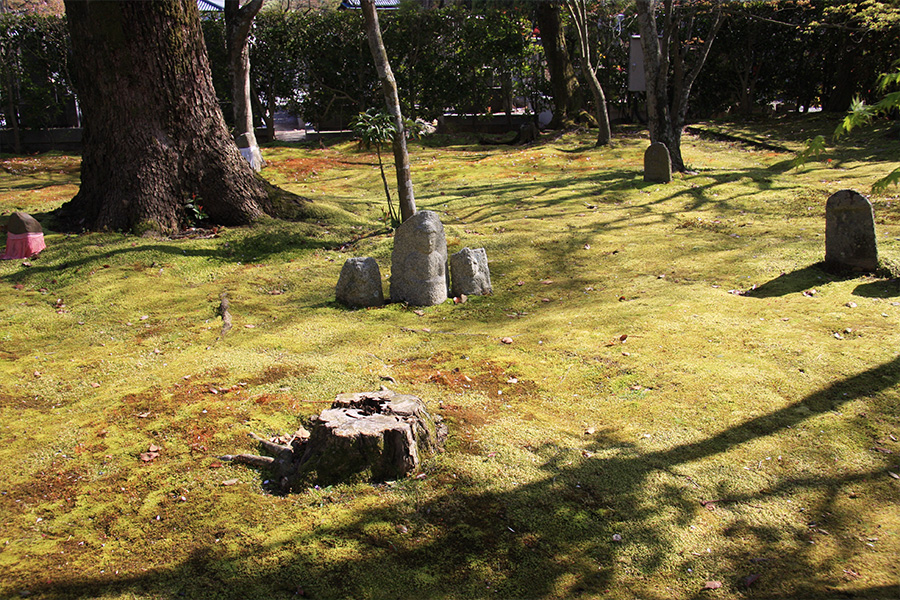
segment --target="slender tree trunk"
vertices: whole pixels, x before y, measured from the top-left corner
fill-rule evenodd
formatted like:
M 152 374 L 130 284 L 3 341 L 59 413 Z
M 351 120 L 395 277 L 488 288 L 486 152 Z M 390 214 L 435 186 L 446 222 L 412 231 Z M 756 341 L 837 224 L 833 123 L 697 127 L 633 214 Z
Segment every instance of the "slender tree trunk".
M 234 119 L 234 137 L 239 148 L 246 154 L 249 162 L 254 171 L 259 171 L 265 165 L 256 139 L 253 121 L 250 78 L 249 45 L 248 40 L 252 21 L 263 5 L 263 0 L 252 0 L 241 7 L 240 0 L 225 0 L 225 16 L 227 52 L 232 88 L 232 103 Z
M 570 121 L 575 109 L 575 96 L 578 85 L 574 70 L 569 56 L 561 20 L 560 3 L 554 0 L 540 0 L 536 6 L 536 19 L 541 36 L 541 43 L 543 47 L 549 73 L 554 105 L 553 117 L 549 127 L 554 128 L 564 127 Z
M 399 204 L 402 222 L 416 213 L 409 158 L 407 148 L 405 127 L 401 111 L 397 84 L 390 66 L 382 37 L 374 0 L 360 0 L 365 21 L 366 31 L 370 48 L 382 86 L 388 111 L 393 120 L 395 131 L 393 142 L 393 149 L 398 188 Z
M 72 229 L 96 229 L 175 232 L 188 221 L 185 203 L 201 204 L 213 223 L 243 225 L 273 210 L 266 182 L 256 177 L 230 138 L 216 100 L 195 0 L 119 1 L 90 2 L 66 1 L 67 20 L 71 35 L 74 66 L 84 118 L 83 150 L 80 191 L 58 213 L 62 226 Z
M 587 9 L 585 0 L 567 0 L 567 6 L 576 24 L 576 29 L 579 40 L 579 49 L 582 60 L 581 65 L 583 73 L 590 86 L 594 100 L 595 114 L 599 129 L 596 145 L 601 146 L 608 145 L 611 140 L 611 133 L 606 102 L 604 91 L 596 75 L 596 68 L 593 63 L 591 51 Z
M 720 0 L 716 0 L 716 12 L 710 30 L 704 38 L 704 43 L 691 67 L 686 67 L 685 58 L 677 32 L 678 22 L 672 0 L 664 0 L 665 20 L 664 33 L 661 41 L 657 30 L 656 13 L 659 0 L 637 0 L 636 4 L 641 42 L 644 54 L 644 64 L 647 87 L 648 118 L 651 141 L 665 144 L 669 152 L 673 171 L 682 172 L 686 170 L 681 151 L 682 130 L 686 122 L 688 102 L 692 86 L 705 62 L 722 21 L 722 8 Z M 669 81 L 669 69 L 671 65 L 674 76 L 674 82 Z

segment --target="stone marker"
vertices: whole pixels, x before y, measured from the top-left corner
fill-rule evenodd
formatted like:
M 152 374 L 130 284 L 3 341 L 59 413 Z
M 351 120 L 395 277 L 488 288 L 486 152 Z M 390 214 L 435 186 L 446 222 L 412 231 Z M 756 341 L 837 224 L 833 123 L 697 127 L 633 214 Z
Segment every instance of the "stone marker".
M 450 256 L 451 291 L 454 297 L 465 295 L 484 295 L 492 293 L 492 289 L 486 252 L 484 248 L 473 249 L 465 248 Z
M 644 181 L 656 183 L 668 183 L 672 181 L 671 163 L 670 156 L 667 148 L 662 142 L 656 142 L 651 144 L 645 152 L 644 159 Z
M 838 191 L 828 198 L 826 205 L 825 259 L 826 267 L 837 270 L 874 271 L 878 266 L 878 260 L 873 208 L 870 201 L 855 191 L 849 189 Z
M 390 283 L 390 297 L 392 302 L 405 302 L 410 305 L 419 306 L 429 306 L 443 303 L 447 298 L 447 253 L 444 229 L 437 214 L 432 211 L 423 210 L 404 221 L 397 229 L 394 236 Z
M 354 257 L 348 259 L 343 265 L 335 291 L 336 301 L 351 308 L 358 308 L 382 306 L 384 301 L 380 271 L 376 261 L 370 257 Z
M 46 248 L 42 228 L 39 222 L 27 213 L 16 211 L 9 218 L 7 224 L 7 239 L 5 251 L 0 258 L 6 260 L 27 258 L 39 253 Z

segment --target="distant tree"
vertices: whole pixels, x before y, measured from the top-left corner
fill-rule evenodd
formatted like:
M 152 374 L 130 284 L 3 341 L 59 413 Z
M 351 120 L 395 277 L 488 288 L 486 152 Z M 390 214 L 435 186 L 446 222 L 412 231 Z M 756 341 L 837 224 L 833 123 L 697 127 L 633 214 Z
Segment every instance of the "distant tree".
M 593 94 L 595 117 L 598 127 L 597 146 L 609 145 L 611 138 L 611 132 L 607 108 L 605 92 L 597 76 L 598 63 L 599 57 L 594 57 L 595 53 L 592 48 L 589 15 L 587 5 L 587 0 L 566 0 L 567 7 L 575 23 L 578 38 L 582 72 Z
M 238 146 L 249 153 L 249 162 L 254 171 L 259 171 L 264 163 L 256 138 L 253 120 L 251 96 L 249 48 L 249 35 L 253 20 L 262 7 L 264 0 L 251 0 L 242 6 L 240 0 L 225 0 L 224 6 L 228 62 L 232 89 L 232 105 L 234 116 L 234 136 Z
M 416 210 L 406 138 L 406 126 L 402 115 L 398 90 L 383 41 L 374 0 L 361 0 L 361 6 L 365 21 L 365 28 L 369 44 L 383 92 L 387 110 L 392 119 L 394 129 L 392 141 L 397 181 L 401 222 L 416 214 Z
M 547 67 L 553 99 L 553 118 L 550 124 L 551 129 L 564 126 L 571 122 L 577 109 L 576 98 L 578 83 L 569 54 L 561 15 L 565 0 L 538 0 L 535 4 L 535 19 L 539 29 Z
M 670 0 L 637 0 L 636 5 L 643 52 L 647 92 L 648 121 L 651 141 L 664 143 L 670 153 L 672 169 L 681 172 L 686 170 L 680 147 L 683 128 L 686 122 L 689 98 L 693 84 L 705 61 L 722 21 L 722 0 L 674 2 Z M 657 12 L 661 7 L 664 25 L 661 29 L 657 26 Z M 702 24 L 706 24 L 706 31 L 699 31 Z
M 173 232 L 189 221 L 188 206 L 201 204 L 212 222 L 229 225 L 247 224 L 265 213 L 287 212 L 287 208 L 276 210 L 284 196 L 254 174 L 231 139 L 215 97 L 195 0 L 118 1 L 88 2 L 73 0 L 66 2 L 66 13 L 72 41 L 72 62 L 83 113 L 84 127 L 80 191 L 56 213 L 63 227 L 71 229 L 95 229 Z

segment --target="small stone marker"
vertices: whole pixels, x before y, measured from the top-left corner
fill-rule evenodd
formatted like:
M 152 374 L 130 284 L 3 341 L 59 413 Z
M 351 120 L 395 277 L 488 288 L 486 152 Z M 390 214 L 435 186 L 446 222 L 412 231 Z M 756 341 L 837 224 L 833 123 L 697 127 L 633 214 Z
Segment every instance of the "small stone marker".
M 454 297 L 465 295 L 484 295 L 492 293 L 492 288 L 486 252 L 484 248 L 471 249 L 465 248 L 450 256 L 451 289 Z
M 644 181 L 656 183 L 668 183 L 672 181 L 671 163 L 670 156 L 667 147 L 662 142 L 656 142 L 651 144 L 645 152 L 644 159 Z
M 835 270 L 875 271 L 878 266 L 878 259 L 873 209 L 870 201 L 857 192 L 849 189 L 838 191 L 829 197 L 826 204 L 825 261 L 827 267 Z
M 370 257 L 354 257 L 348 259 L 343 265 L 335 291 L 336 301 L 351 308 L 358 308 L 382 306 L 384 301 L 380 271 L 376 261 Z
M 394 248 L 392 254 L 390 292 L 391 302 L 403 302 L 415 306 L 429 306 L 443 303 L 447 298 L 447 253 L 444 229 L 437 214 L 432 211 L 423 210 L 404 221 L 397 229 L 394 236 Z
M 39 222 L 27 213 L 17 211 L 10 216 L 7 223 L 7 237 L 6 248 L 1 258 L 5 260 L 27 258 L 39 253 L 46 248 L 42 228 Z

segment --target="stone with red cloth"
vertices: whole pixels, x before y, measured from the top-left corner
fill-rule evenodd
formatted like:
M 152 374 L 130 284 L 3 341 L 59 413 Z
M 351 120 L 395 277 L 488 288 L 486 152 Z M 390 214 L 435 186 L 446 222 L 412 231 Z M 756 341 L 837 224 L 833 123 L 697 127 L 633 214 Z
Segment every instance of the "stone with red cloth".
M 10 216 L 7 225 L 7 240 L 5 253 L 0 258 L 7 260 L 27 258 L 39 253 L 46 248 L 41 224 L 35 219 L 26 213 L 17 211 Z

